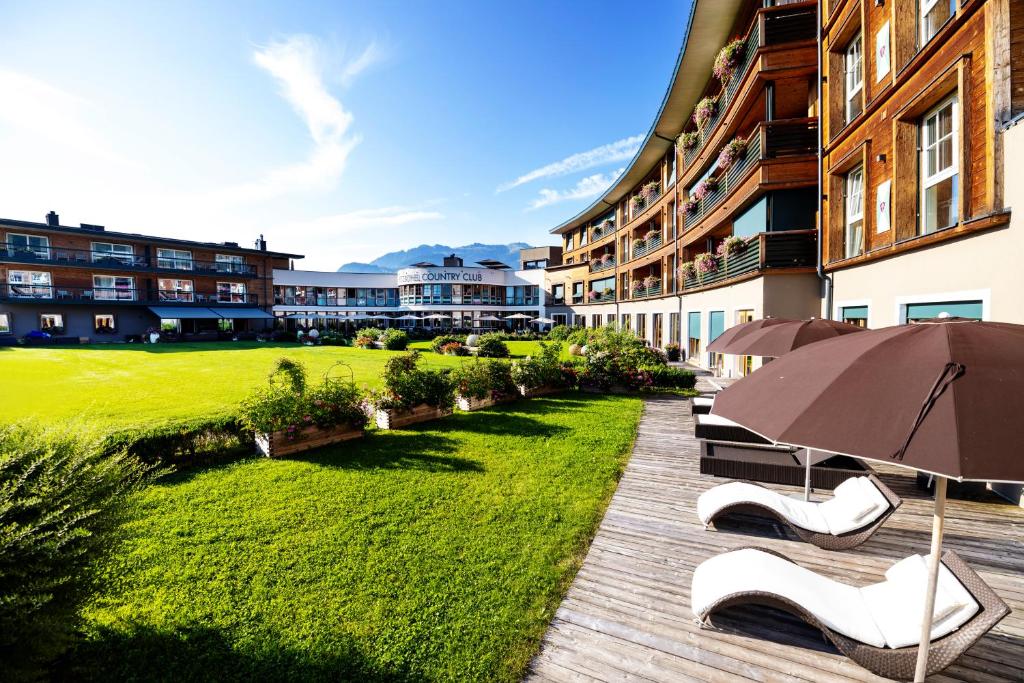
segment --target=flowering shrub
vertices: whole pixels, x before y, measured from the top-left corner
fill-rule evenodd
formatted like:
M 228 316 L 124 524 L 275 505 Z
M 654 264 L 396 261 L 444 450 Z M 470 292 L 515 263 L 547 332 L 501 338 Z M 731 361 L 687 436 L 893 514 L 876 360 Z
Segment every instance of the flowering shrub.
M 539 350 L 537 354 L 514 362 L 511 368 L 511 378 L 515 385 L 528 390 L 551 386 L 563 386 L 564 378 L 559 358 L 560 352 L 560 345 L 547 345 L 541 341 Z
M 600 298 L 600 294 L 594 290 L 589 290 L 587 297 L 590 302 L 596 301 Z
M 622 386 L 635 389 L 649 389 L 659 386 L 674 386 L 674 384 L 663 384 L 658 381 L 684 383 L 688 380 L 682 378 L 670 379 L 668 375 L 674 373 L 683 373 L 667 367 L 668 355 L 649 347 L 630 330 L 618 330 L 613 326 L 606 326 L 593 331 L 587 348 L 585 362 L 577 369 L 579 383 L 587 387 L 606 389 L 612 386 Z M 691 388 L 695 379 L 691 372 L 689 378 Z
M 644 238 L 646 242 L 649 242 L 657 237 L 661 234 L 659 230 L 651 229 L 645 234 Z
M 646 246 L 646 240 L 643 238 L 636 238 L 634 241 L 634 249 L 642 248 Z
M 718 167 L 721 171 L 725 171 L 732 167 L 735 163 L 745 155 L 748 147 L 748 140 L 737 137 L 724 146 L 719 155 L 717 162 Z
M 717 79 L 724 84 L 731 79 L 739 65 L 745 51 L 745 42 L 741 39 L 735 39 L 721 49 L 716 58 L 713 65 L 713 74 Z
M 660 283 L 660 279 L 656 276 L 652 275 L 647 275 L 643 280 L 643 286 L 648 289 L 652 288 Z
M 368 336 L 357 336 L 354 342 L 354 346 L 365 349 L 370 348 L 375 348 L 374 343 L 374 339 Z
M 679 268 L 679 275 L 683 280 L 695 278 L 697 273 L 695 264 L 692 260 L 681 264 Z
M 656 181 L 651 181 L 642 186 L 641 191 L 642 196 L 645 198 L 646 202 L 650 202 L 656 198 L 660 192 L 660 182 Z
M 724 240 L 718 245 L 717 252 L 718 256 L 726 258 L 737 255 L 743 251 L 747 245 L 745 240 L 736 236 L 730 236 Z
M 479 400 L 490 398 L 497 400 L 513 396 L 517 393 L 511 377 L 511 365 L 508 361 L 500 360 L 488 360 L 482 361 L 478 359 L 470 363 L 465 363 L 460 367 L 452 371 L 451 378 L 458 395 L 464 398 L 471 398 Z
M 645 287 L 642 280 L 634 280 L 631 287 L 632 291 L 637 295 L 641 294 L 645 291 Z
M 697 255 L 694 262 L 698 276 L 713 274 L 717 272 L 719 268 L 718 260 L 715 255 L 709 252 L 705 252 Z
M 611 253 L 606 253 L 601 256 L 599 260 L 602 265 L 610 264 L 613 258 Z
M 606 232 L 610 231 L 614 229 L 614 221 L 611 219 L 606 219 L 598 225 L 598 229 L 602 232 Z
M 368 401 L 374 408 L 381 409 L 406 410 L 419 405 L 425 404 L 438 409 L 449 410 L 454 406 L 454 387 L 447 370 L 427 370 L 418 368 L 419 351 L 412 351 L 390 358 L 386 363 L 382 374 L 383 388 L 371 392 Z
M 380 340 L 383 344 L 385 349 L 392 350 L 405 350 L 409 343 L 409 339 L 407 333 L 399 329 L 389 328 L 381 335 Z
M 713 177 L 708 177 L 698 183 L 693 189 L 691 193 L 691 198 L 696 200 L 701 201 L 711 193 L 717 190 L 719 186 L 718 179 Z
M 677 139 L 676 144 L 679 149 L 688 150 L 694 147 L 698 141 L 698 133 L 694 131 L 681 133 Z
M 636 194 L 631 199 L 631 204 L 634 211 L 637 211 L 643 208 L 646 204 L 646 198 L 641 194 Z
M 488 333 L 480 336 L 477 346 L 477 353 L 478 357 L 506 358 L 510 355 L 509 350 L 503 339 L 503 335 L 496 333 Z
M 461 345 L 465 344 L 466 339 L 465 336 L 451 335 L 439 335 L 432 340 L 431 347 L 436 353 L 443 353 L 442 348 L 450 344 L 455 343 L 461 346 Z
M 669 362 L 675 362 L 680 360 L 681 354 L 681 349 L 679 344 L 675 343 L 670 343 L 665 346 L 666 355 Z
M 464 345 L 456 341 L 447 343 L 441 346 L 438 352 L 444 355 L 453 356 L 465 356 L 469 354 L 468 350 Z
M 699 101 L 694 110 L 693 119 L 698 126 L 702 126 L 706 123 L 717 113 L 718 107 L 718 98 L 708 96 Z
M 345 382 L 327 377 L 317 385 L 307 386 L 305 379 L 305 371 L 301 364 L 285 359 L 280 359 L 271 375 L 268 385 L 254 390 L 240 404 L 238 419 L 241 425 L 248 430 L 263 434 L 284 432 L 289 439 L 301 438 L 303 429 L 313 426 L 326 429 L 345 425 L 361 429 L 367 420 L 361 408 L 361 394 L 353 382 Z
M 381 329 L 373 327 L 365 327 L 356 331 L 355 336 L 357 337 L 367 337 L 374 341 L 379 340 L 383 333 Z
M 687 215 L 692 215 L 696 213 L 699 206 L 698 200 L 692 198 L 683 202 L 681 206 L 682 211 Z

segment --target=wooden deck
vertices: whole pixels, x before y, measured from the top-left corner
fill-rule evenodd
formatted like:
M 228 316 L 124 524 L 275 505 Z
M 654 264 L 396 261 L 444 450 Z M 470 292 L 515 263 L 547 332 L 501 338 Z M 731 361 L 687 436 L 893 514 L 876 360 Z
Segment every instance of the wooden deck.
M 896 560 L 915 552 L 929 552 L 931 503 L 903 470 L 893 467 L 880 468 L 880 476 L 906 502 L 871 540 L 850 552 L 831 553 L 800 542 L 779 524 L 743 520 L 718 531 L 704 530 L 695 513 L 697 495 L 721 480 L 698 474 L 698 444 L 693 438 L 689 404 L 685 399 L 655 398 L 648 400 L 630 462 L 582 566 L 552 622 L 526 678 L 538 681 L 740 681 L 884 681 L 839 654 L 818 632 L 784 613 L 752 606 L 724 613 L 714 621 L 720 630 L 698 629 L 690 609 L 690 585 L 693 568 L 709 556 L 740 546 L 759 545 L 779 551 L 812 570 L 857 585 L 880 581 L 884 570 Z M 929 681 L 1024 681 L 1024 510 L 993 497 L 982 502 L 949 500 L 944 547 L 955 549 L 1010 606 L 1013 612 L 951 667 Z M 781 492 L 798 493 L 798 488 L 777 487 Z

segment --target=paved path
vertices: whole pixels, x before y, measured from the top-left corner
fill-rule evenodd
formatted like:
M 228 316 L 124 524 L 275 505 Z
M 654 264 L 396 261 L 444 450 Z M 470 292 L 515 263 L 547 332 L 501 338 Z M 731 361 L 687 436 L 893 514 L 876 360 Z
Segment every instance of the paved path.
M 931 504 L 896 467 L 883 469 L 880 476 L 906 501 L 897 514 L 867 543 L 851 552 L 829 553 L 800 542 L 781 525 L 769 523 L 719 531 L 706 531 L 695 516 L 696 496 L 720 480 L 698 474 L 699 445 L 692 435 L 692 420 L 687 399 L 648 398 L 632 457 L 583 564 L 551 624 L 527 677 L 532 681 L 881 681 L 824 643 L 821 634 L 786 614 L 761 608 L 742 608 L 715 620 L 724 630 L 699 630 L 693 621 L 689 596 L 692 571 L 699 562 L 727 549 L 754 544 L 777 550 L 813 570 L 858 585 L 879 581 L 888 565 L 912 552 L 928 552 Z M 1010 605 L 1014 612 L 952 667 L 930 681 L 1024 681 L 1024 510 L 992 500 L 984 502 L 950 501 L 947 510 L 947 547 L 955 548 Z M 795 487 L 774 487 L 787 493 L 798 493 Z

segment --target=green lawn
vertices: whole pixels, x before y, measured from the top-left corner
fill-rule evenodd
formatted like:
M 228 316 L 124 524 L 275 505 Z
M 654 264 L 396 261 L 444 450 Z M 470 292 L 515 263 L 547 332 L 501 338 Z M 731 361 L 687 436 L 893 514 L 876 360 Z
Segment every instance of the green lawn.
M 87 639 L 65 662 L 61 679 L 261 680 L 304 679 L 518 681 L 572 576 L 615 486 L 636 431 L 642 404 L 636 397 L 568 395 L 519 402 L 493 410 L 457 415 L 409 431 L 381 432 L 296 460 L 249 460 L 170 476 L 138 495 L 135 513 L 111 562 L 100 570 L 101 593 L 86 607 Z M 207 395 L 198 384 L 257 380 L 280 348 L 209 356 L 209 375 L 179 377 L 174 391 L 188 393 L 187 404 Z M 120 357 L 153 378 L 166 378 L 170 364 L 158 374 L 148 363 L 174 361 L 174 352 L 107 351 L 98 356 L 111 369 Z M 289 349 L 321 368 L 331 359 L 373 352 Z M 33 363 L 82 365 L 90 351 L 79 350 L 35 356 Z M 158 403 L 175 394 L 166 388 L 147 400 Z M 119 376 L 118 381 L 142 389 L 148 382 Z M 60 378 L 50 378 L 51 391 L 63 396 Z M 0 363 L 30 355 L 4 353 Z

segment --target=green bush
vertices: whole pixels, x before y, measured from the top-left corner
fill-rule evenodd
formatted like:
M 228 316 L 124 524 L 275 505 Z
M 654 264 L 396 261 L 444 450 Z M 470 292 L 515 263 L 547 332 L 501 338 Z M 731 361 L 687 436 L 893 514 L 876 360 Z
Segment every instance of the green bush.
M 451 410 L 454 404 L 454 386 L 447 370 L 428 370 L 418 368 L 419 352 L 414 350 L 389 359 L 385 364 L 382 375 L 383 389 L 370 392 L 369 400 L 376 408 L 402 410 L 425 404 L 443 410 Z
M 666 345 L 665 350 L 668 362 L 676 362 L 680 360 L 681 356 L 681 352 L 680 345 L 676 343 L 670 343 Z
M 431 347 L 435 353 L 443 353 L 442 347 L 454 343 L 464 345 L 466 341 L 466 337 L 457 335 L 439 335 L 432 340 Z
M 381 335 L 380 340 L 386 349 L 391 350 L 405 350 L 409 343 L 409 338 L 405 331 L 393 328 L 389 328 Z
M 556 344 L 551 345 L 541 342 L 539 352 L 535 355 L 514 362 L 511 367 L 511 377 L 515 385 L 529 390 L 549 386 L 561 386 L 563 382 L 563 374 L 560 359 L 560 346 Z
M 374 339 L 371 337 L 363 335 L 360 335 L 355 338 L 354 343 L 353 343 L 355 347 L 365 349 L 375 349 Z
M 320 344 L 328 346 L 351 346 L 353 341 L 339 334 L 333 333 L 326 333 L 320 336 Z
M 642 369 L 651 374 L 651 380 L 654 387 L 663 388 L 686 389 L 693 389 L 696 384 L 696 376 L 693 372 L 663 365 L 643 367 Z
M 112 548 L 114 531 L 125 514 L 127 497 L 144 483 L 151 472 L 126 453 L 106 454 L 98 440 L 75 437 L 75 429 L 44 431 L 22 426 L 0 427 L 0 659 L 5 680 L 43 678 L 47 663 L 63 652 L 79 624 L 77 608 L 89 591 L 94 563 Z
M 236 417 L 222 417 L 205 418 L 179 423 L 119 431 L 109 435 L 103 440 L 102 449 L 107 454 L 124 452 L 146 464 L 169 466 L 186 466 L 233 459 L 252 454 L 254 450 L 253 434 L 242 427 Z
M 573 328 L 569 333 L 566 340 L 572 345 L 573 344 L 580 346 L 587 345 L 591 336 L 591 331 L 589 331 L 585 328 L 579 327 L 581 328 Z
M 507 346 L 499 333 L 488 333 L 480 336 L 477 347 L 477 354 L 480 357 L 497 358 L 507 358 L 510 354 Z
M 508 397 L 517 393 L 511 374 L 511 363 L 505 360 L 495 359 L 482 360 L 477 359 L 472 362 L 466 363 L 451 372 L 451 377 L 457 393 L 461 396 L 476 399 Z
M 573 330 L 565 325 L 559 324 L 558 325 L 554 325 L 548 333 L 547 338 L 553 341 L 566 341 L 569 335 Z
M 383 333 L 381 329 L 374 327 L 365 327 L 356 331 L 355 336 L 357 337 L 366 337 L 374 341 L 379 341 Z

